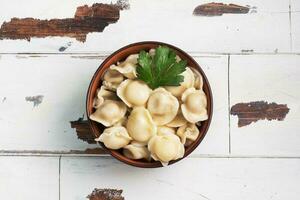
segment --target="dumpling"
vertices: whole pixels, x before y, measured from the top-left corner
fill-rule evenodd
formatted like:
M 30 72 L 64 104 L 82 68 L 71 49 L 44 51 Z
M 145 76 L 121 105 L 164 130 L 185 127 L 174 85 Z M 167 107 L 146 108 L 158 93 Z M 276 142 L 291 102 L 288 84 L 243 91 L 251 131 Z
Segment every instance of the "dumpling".
M 179 102 L 178 101 L 171 93 L 167 91 L 163 88 L 159 88 L 154 90 L 151 94 L 147 103 L 147 108 L 149 111 L 154 121 L 157 125 L 163 125 L 168 123 L 174 119 L 177 114 L 179 106 Z
M 188 88 L 190 88 L 194 86 L 194 82 L 195 80 L 194 75 L 192 71 L 189 67 L 186 67 L 186 69 L 182 74 L 184 77 L 184 81 L 179 85 L 181 86 L 168 86 L 164 87 L 176 97 L 180 98 L 183 92 Z
M 147 84 L 142 81 L 138 80 L 133 80 L 127 79 L 121 83 L 117 89 L 117 94 L 122 101 L 129 107 L 138 106 L 144 106 L 146 103 L 149 97 L 151 90 L 148 86 Z
M 186 146 L 190 145 L 192 142 L 196 140 L 199 135 L 199 131 L 196 125 L 194 124 L 189 123 L 187 124 L 182 126 L 178 128 L 177 132 L 175 133 L 181 138 L 181 142 Z
M 181 108 L 184 118 L 191 123 L 195 123 L 199 121 L 203 121 L 208 119 L 207 108 L 206 110 L 207 102 L 207 101 L 205 93 L 201 90 L 195 90 L 195 88 L 189 88 L 184 92 L 182 96 L 182 100 L 183 104 L 182 103 Z
M 122 119 L 125 115 L 127 110 L 126 106 L 123 102 L 119 101 L 109 100 L 105 100 L 96 110 L 96 111 L 88 117 L 92 120 L 100 123 L 107 127 L 111 126 L 115 123 Z
M 94 108 L 99 108 L 99 107 L 104 101 L 105 100 L 117 100 L 118 98 L 116 94 L 117 93 L 112 92 L 107 89 L 107 87 L 103 86 L 101 86 L 100 89 L 97 90 L 97 96 L 94 98 L 93 105 Z
M 95 141 L 98 141 L 103 142 L 106 147 L 110 149 L 119 149 L 126 146 L 132 139 L 128 134 L 128 133 L 125 127 L 120 126 L 118 127 L 112 127 L 104 129 L 103 133 L 99 136 L 101 137 L 95 139 Z
M 157 129 L 157 135 L 163 135 L 170 134 L 174 134 L 176 133 L 175 129 L 170 127 L 164 126 L 158 126 Z
M 202 76 L 196 69 L 192 68 L 190 69 L 193 71 L 195 80 L 194 85 L 195 88 L 199 90 L 202 90 L 203 88 L 203 78 Z
M 127 117 L 125 116 L 123 117 L 118 121 L 116 123 L 115 122 L 113 126 L 126 126 L 127 122 Z
M 102 84 L 111 90 L 115 91 L 116 89 L 119 85 L 124 79 L 124 77 L 121 73 L 116 70 L 110 69 L 108 69 L 105 73 L 103 77 L 103 81 Z
M 135 141 L 133 141 L 133 142 L 127 145 L 123 148 L 123 153 L 127 158 L 134 159 L 145 159 L 149 161 L 151 160 L 150 152 L 149 151 L 145 144 L 142 144 Z
M 156 50 L 154 49 L 150 49 L 149 51 L 149 55 L 153 57 L 154 57 L 155 53 Z
M 133 139 L 139 142 L 143 143 L 147 143 L 152 136 L 156 134 L 157 128 L 153 121 L 151 116 L 148 110 L 143 107 L 134 107 L 128 118 L 127 124 L 126 127 L 129 134 Z
M 166 134 L 162 135 L 159 135 L 153 136 L 150 140 L 148 144 L 148 149 L 150 152 L 153 159 L 161 162 L 163 166 L 168 165 L 169 161 L 178 159 L 183 157 L 185 151 L 184 146 L 180 141 L 179 137 L 177 135 L 173 134 Z
M 172 121 L 167 124 L 166 125 L 166 126 L 171 127 L 179 127 L 184 125 L 188 122 L 187 121 L 184 117 L 181 111 L 181 109 L 178 109 L 177 115 L 175 117 Z
M 116 65 L 112 65 L 110 68 L 116 70 L 122 74 L 126 77 L 130 79 L 133 79 L 137 77 L 136 71 L 136 67 L 138 62 L 137 60 L 138 58 L 138 54 L 132 54 L 127 57 L 126 60 L 120 63 L 118 63 L 117 67 Z

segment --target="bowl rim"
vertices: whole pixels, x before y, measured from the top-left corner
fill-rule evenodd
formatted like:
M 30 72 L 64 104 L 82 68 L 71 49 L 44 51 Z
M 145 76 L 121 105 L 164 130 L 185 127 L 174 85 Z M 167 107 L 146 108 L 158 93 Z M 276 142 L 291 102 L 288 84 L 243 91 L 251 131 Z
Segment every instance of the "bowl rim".
M 186 151 L 183 157 L 179 159 L 170 161 L 168 165 L 171 165 L 185 158 L 193 152 L 199 145 L 202 141 L 206 135 L 210 126 L 212 120 L 213 112 L 213 97 L 211 87 L 208 80 L 206 75 L 200 65 L 196 62 L 194 58 L 187 53 L 181 49 L 177 47 L 170 44 L 158 41 L 140 41 L 142 42 L 137 42 L 129 44 L 120 48 L 112 53 L 105 59 L 103 61 L 97 69 L 93 75 L 88 88 L 86 96 L 86 111 L 88 123 L 91 129 L 94 136 L 97 137 L 95 128 L 93 124 L 94 123 L 89 117 L 89 99 L 91 95 L 92 97 L 91 91 L 96 79 L 99 72 L 108 61 L 117 54 L 127 49 L 135 46 L 151 44 L 152 45 L 162 45 L 167 46 L 185 55 L 189 60 L 195 64 L 203 79 L 203 83 L 207 86 L 208 92 L 207 96 L 210 97 L 206 99 L 210 102 L 210 113 L 208 113 L 207 125 L 204 130 L 199 139 L 195 141 L 193 145 L 188 152 Z M 135 167 L 144 168 L 154 168 L 163 167 L 159 161 L 152 162 L 138 162 L 135 160 L 127 158 L 128 159 L 124 159 L 124 156 L 121 156 L 113 150 L 109 149 L 101 142 L 99 142 L 102 147 L 109 152 L 109 154 L 118 160 L 122 162 Z

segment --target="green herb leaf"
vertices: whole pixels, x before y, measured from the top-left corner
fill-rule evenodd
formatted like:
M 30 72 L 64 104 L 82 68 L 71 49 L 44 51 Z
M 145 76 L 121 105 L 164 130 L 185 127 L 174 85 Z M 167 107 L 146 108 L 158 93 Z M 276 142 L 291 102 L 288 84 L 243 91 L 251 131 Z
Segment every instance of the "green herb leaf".
M 182 81 L 183 83 L 184 77 L 180 74 L 185 71 L 187 63 L 186 61 L 182 60 L 178 62 L 176 60 L 176 53 L 168 47 L 164 46 L 160 46 L 156 48 L 155 55 L 156 56 L 152 57 L 146 51 L 141 51 L 139 54 L 137 70 L 137 77 L 142 80 L 148 84 L 150 88 L 154 89 L 163 86 L 179 86 Z

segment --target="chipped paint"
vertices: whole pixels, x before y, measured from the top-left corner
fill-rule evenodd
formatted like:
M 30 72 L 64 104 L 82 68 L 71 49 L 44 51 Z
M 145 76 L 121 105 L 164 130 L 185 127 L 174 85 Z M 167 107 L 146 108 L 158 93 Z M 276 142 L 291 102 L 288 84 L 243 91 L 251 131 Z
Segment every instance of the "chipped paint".
M 124 197 L 120 194 L 122 194 L 123 190 L 113 189 L 99 189 L 95 188 L 91 194 L 86 197 L 90 200 L 124 200 Z
M 31 18 L 13 18 L 8 22 L 3 23 L 0 29 L 0 40 L 7 39 L 25 39 L 29 41 L 34 37 L 37 38 L 42 38 L 50 36 L 69 37 L 74 38 L 79 41 L 85 42 L 87 34 L 93 32 L 102 32 L 106 26 L 107 26 L 111 23 L 116 23 L 120 16 L 120 10 L 127 8 L 129 8 L 129 3 L 128 6 L 120 1 L 119 4 L 106 4 L 96 3 L 91 6 L 90 7 L 86 5 L 77 7 L 77 9 L 74 18 L 57 19 L 43 20 Z M 62 51 L 66 49 L 64 46 L 59 49 Z
M 72 42 L 69 42 L 65 45 L 60 47 L 59 50 L 61 52 L 65 51 L 66 49 L 72 45 Z
M 246 14 L 249 12 L 250 8 L 250 6 L 242 6 L 234 4 L 230 4 L 218 3 L 211 2 L 213 3 L 208 3 L 200 5 L 195 8 L 193 12 L 193 15 L 200 16 L 221 16 L 224 14 L 229 14 L 227 13 L 234 14 Z
M 3 104 L 5 102 L 7 98 L 5 97 L 3 97 L 2 102 Z
M 265 119 L 270 121 L 273 120 L 283 121 L 288 113 L 290 109 L 289 109 L 286 104 L 269 103 L 264 101 L 254 101 L 256 102 L 242 103 L 238 103 L 232 106 L 230 111 L 231 115 L 237 115 L 238 117 L 238 127 L 241 127 L 246 126 L 252 123 L 252 122 L 256 122 L 259 120 L 265 120 Z
M 244 53 L 253 53 L 255 51 L 252 49 L 242 49 L 241 52 Z
M 38 106 L 42 103 L 44 96 L 42 95 L 38 95 L 34 96 L 29 96 L 25 97 L 25 100 L 29 102 L 33 102 L 33 107 L 37 107 Z
M 95 138 L 93 134 L 89 124 L 87 120 L 83 120 L 83 117 L 75 121 L 71 121 L 71 128 L 75 128 L 76 130 L 78 139 L 80 139 L 90 144 L 95 144 Z

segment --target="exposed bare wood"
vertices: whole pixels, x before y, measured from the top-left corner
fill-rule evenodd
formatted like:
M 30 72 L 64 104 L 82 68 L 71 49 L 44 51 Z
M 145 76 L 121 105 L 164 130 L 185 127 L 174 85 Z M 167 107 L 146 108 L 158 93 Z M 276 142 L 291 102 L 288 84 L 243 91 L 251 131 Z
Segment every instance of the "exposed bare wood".
M 99 189 L 95 188 L 93 192 L 89 195 L 86 197 L 90 200 L 124 200 L 124 196 L 123 198 L 121 195 L 123 191 L 122 190 L 112 189 Z
M 231 107 L 231 115 L 237 115 L 239 119 L 238 122 L 238 127 L 240 127 L 248 125 L 259 120 L 265 120 L 263 119 L 272 120 L 276 120 L 283 121 L 289 111 L 289 109 L 286 104 L 266 103 L 268 102 L 262 101 L 255 101 L 257 102 L 243 103 L 238 103 Z
M 93 144 L 96 143 L 94 139 L 95 139 L 94 135 L 93 135 L 89 124 L 87 120 L 82 120 L 84 119 L 80 118 L 76 121 L 71 121 L 71 127 L 76 129 L 77 134 L 78 138 L 89 143 L 89 144 Z
M 102 32 L 108 24 L 117 22 L 120 16 L 119 11 L 120 11 L 119 7 L 113 4 L 100 4 L 96 3 L 90 7 L 86 5 L 78 7 L 75 14 L 74 18 L 57 19 L 43 20 L 31 18 L 12 18 L 10 22 L 4 22 L 0 29 L 0 39 L 25 39 L 29 41 L 32 37 L 43 38 L 49 36 L 58 36 L 62 37 L 65 36 L 70 37 L 82 42 L 85 42 L 87 34 L 91 32 Z
M 209 3 L 200 5 L 195 8 L 193 12 L 194 15 L 211 16 L 220 16 L 226 13 L 239 14 L 245 14 L 249 12 L 249 7 L 241 6 L 234 4 L 215 3 L 213 2 L 214 3 Z

